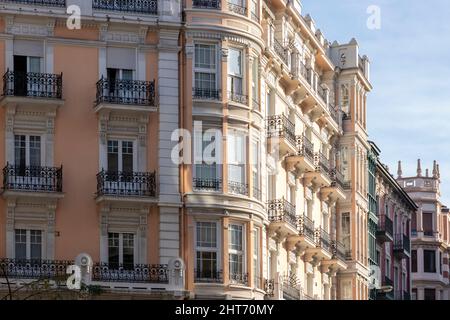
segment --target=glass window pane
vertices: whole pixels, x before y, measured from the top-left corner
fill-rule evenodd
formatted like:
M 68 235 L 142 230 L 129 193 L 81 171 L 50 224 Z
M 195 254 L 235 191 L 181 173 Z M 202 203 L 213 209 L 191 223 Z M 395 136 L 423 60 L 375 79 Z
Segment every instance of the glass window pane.
M 25 167 L 26 165 L 26 136 L 24 135 L 15 135 L 15 164 L 16 166 Z
M 40 167 L 41 165 L 41 137 L 39 136 L 30 136 L 30 166 Z
M 40 260 L 42 257 L 42 231 L 38 230 L 31 230 L 30 233 L 30 256 L 31 260 Z
M 26 240 L 27 236 L 26 234 L 26 230 L 18 229 L 16 230 L 15 231 L 15 259 L 20 260 L 25 260 L 27 259 L 26 248 Z
M 41 71 L 41 58 L 37 57 L 30 57 L 29 60 L 30 65 L 28 66 L 30 67 L 29 72 L 34 73 L 40 73 Z
M 217 246 L 217 223 L 213 222 L 197 222 L 197 247 L 208 248 L 216 248 Z
M 122 144 L 122 167 L 123 167 L 122 171 L 125 172 L 129 173 L 133 172 L 133 142 L 131 141 L 123 141 Z
M 117 233 L 109 233 L 108 240 L 108 261 L 111 267 L 114 268 L 118 268 L 120 259 L 119 254 L 119 243 L 120 235 Z
M 124 268 L 127 269 L 133 269 L 134 267 L 134 234 L 124 234 L 122 235 L 123 239 L 123 260 Z
M 119 153 L 119 142 L 117 141 L 108 141 L 108 171 L 112 172 L 116 172 L 119 171 L 118 159 Z
M 242 51 L 240 50 L 234 49 L 230 49 L 229 52 L 228 60 L 229 72 L 230 75 L 242 76 Z

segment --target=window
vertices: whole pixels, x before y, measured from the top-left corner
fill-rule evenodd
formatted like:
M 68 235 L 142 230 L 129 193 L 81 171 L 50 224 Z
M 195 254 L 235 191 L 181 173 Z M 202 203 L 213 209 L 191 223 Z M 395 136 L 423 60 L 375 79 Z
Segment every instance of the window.
M 424 212 L 422 213 L 423 223 L 424 235 L 427 236 L 433 236 L 434 232 L 433 231 L 433 213 L 429 212 Z
M 246 183 L 246 162 L 247 153 L 246 142 L 246 138 L 245 133 L 237 130 L 230 130 L 228 137 L 228 158 L 229 170 L 228 174 L 230 182 L 242 185 Z
M 221 129 L 217 128 L 213 129 L 202 125 L 202 130 L 196 130 L 194 140 L 195 138 L 194 154 L 195 152 L 194 179 L 194 184 L 196 189 L 209 189 L 217 191 L 220 189 L 219 181 L 220 181 L 222 174 L 222 166 L 220 165 L 222 156 L 221 149 L 222 147 L 220 137 L 221 139 Z
M 15 165 L 23 168 L 27 166 L 36 167 L 41 167 L 41 137 L 39 136 L 15 135 Z
M 254 281 L 255 287 L 260 288 L 261 282 L 261 277 L 260 272 L 261 274 L 260 253 L 261 248 L 260 243 L 260 229 L 256 227 L 253 231 L 253 271 Z
M 33 230 L 15 229 L 15 260 L 42 260 L 42 231 L 38 230 Z
M 439 267 L 440 273 L 442 276 L 443 272 L 443 261 L 442 252 L 439 252 L 439 262 L 440 266 Z
M 345 114 L 349 114 L 350 111 L 349 106 L 349 92 L 348 85 L 342 85 L 341 88 L 341 99 L 342 109 Z
M 350 217 L 350 213 L 344 213 L 342 214 L 341 223 L 341 236 L 342 240 L 341 241 L 345 248 L 345 252 L 350 252 L 351 248 L 351 232 Z
M 20 96 L 35 95 L 43 91 L 42 85 L 39 81 L 35 81 L 39 75 L 35 75 L 41 73 L 42 58 L 38 57 L 30 57 L 18 55 L 14 55 L 14 72 L 18 75 L 15 80 L 14 85 L 14 91 L 16 95 Z M 26 75 L 27 73 L 31 73 L 29 81 Z M 45 88 L 46 90 L 50 88 Z
M 436 273 L 436 252 L 433 250 L 424 250 L 424 272 L 429 273 Z
M 411 272 L 418 272 L 417 267 L 417 250 L 412 250 L 411 253 Z
M 260 108 L 260 102 L 259 104 L 260 99 L 259 80 L 259 60 L 255 58 L 253 62 L 252 63 L 252 85 L 253 105 L 253 109 L 259 110 Z
M 424 289 L 424 300 L 436 300 L 436 293 L 435 289 Z
M 385 274 L 387 278 L 391 279 L 391 262 L 390 257 L 386 257 Z
M 108 143 L 108 172 L 117 172 L 132 173 L 134 165 L 134 142 L 130 141 L 110 140 Z
M 195 44 L 195 62 L 194 79 L 196 94 L 207 95 L 213 94 L 217 88 L 217 54 L 216 45 L 212 44 Z
M 415 210 L 412 214 L 411 219 L 411 233 L 413 236 L 417 235 L 417 213 Z
M 127 270 L 132 270 L 134 267 L 134 234 L 128 233 L 109 233 L 108 238 L 108 260 L 110 267 L 114 268 L 118 268 L 122 266 Z
M 244 280 L 245 264 L 245 252 L 244 229 L 244 225 L 230 224 L 229 227 L 229 267 L 230 279 L 233 281 L 241 282 Z
M 217 273 L 219 264 L 218 261 L 219 254 L 218 243 L 218 228 L 216 222 L 197 222 L 196 225 L 196 280 L 199 281 L 203 279 L 218 279 Z
M 259 141 L 253 141 L 252 144 L 252 174 L 253 186 L 254 190 L 253 197 L 259 200 L 263 200 L 260 198 L 262 197 L 261 192 L 261 182 L 260 175 L 261 169 L 260 171 L 261 166 L 260 159 L 260 145 Z
M 229 50 L 228 65 L 228 86 L 230 93 L 235 94 L 242 95 L 244 91 L 243 86 L 243 57 L 242 50 L 234 49 L 233 48 Z

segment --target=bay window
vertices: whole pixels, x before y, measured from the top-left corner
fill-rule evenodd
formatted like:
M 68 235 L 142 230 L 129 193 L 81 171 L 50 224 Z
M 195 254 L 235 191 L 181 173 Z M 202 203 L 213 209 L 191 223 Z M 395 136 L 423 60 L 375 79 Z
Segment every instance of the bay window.
M 260 242 L 260 228 L 254 228 L 253 233 L 253 271 L 254 285 L 256 288 L 260 288 L 261 284 L 261 279 L 260 250 L 261 249 Z

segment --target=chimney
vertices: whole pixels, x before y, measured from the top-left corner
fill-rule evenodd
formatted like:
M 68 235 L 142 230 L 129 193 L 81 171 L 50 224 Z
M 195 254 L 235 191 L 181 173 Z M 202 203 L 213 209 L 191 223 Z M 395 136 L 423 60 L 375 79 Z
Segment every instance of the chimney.
M 421 177 L 422 175 L 421 161 L 422 160 L 418 159 L 417 168 L 417 177 Z
M 398 178 L 402 178 L 402 162 L 400 161 L 398 161 L 398 168 L 397 175 L 398 173 Z

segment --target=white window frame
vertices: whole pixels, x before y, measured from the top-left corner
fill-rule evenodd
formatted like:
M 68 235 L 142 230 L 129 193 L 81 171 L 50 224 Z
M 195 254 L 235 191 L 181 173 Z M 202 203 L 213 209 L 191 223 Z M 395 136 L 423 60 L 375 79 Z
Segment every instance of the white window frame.
M 241 63 L 240 68 L 241 66 L 240 74 L 238 74 L 231 72 L 231 67 L 230 69 L 231 64 L 229 59 L 229 63 L 227 72 L 228 91 L 233 93 L 245 95 L 246 91 L 247 93 L 245 80 L 246 78 L 246 70 L 244 62 L 244 51 L 242 48 L 234 47 L 230 47 L 229 50 L 229 56 L 231 56 L 231 51 L 236 51 L 240 53 L 240 61 Z M 230 80 L 232 78 L 238 78 L 241 80 L 242 84 L 242 88 L 241 92 L 235 92 Z
M 129 138 L 121 137 L 109 136 L 106 142 L 106 154 L 105 161 L 106 159 L 105 167 L 107 167 L 103 169 L 107 170 L 109 166 L 108 160 L 109 150 L 109 142 L 112 141 L 117 141 L 119 142 L 118 146 L 119 150 L 118 157 L 118 170 L 119 172 L 123 172 L 123 156 L 122 158 L 123 153 L 122 146 L 123 146 L 123 142 L 132 142 L 133 144 L 133 172 L 137 172 L 138 171 L 137 166 L 138 168 L 138 144 L 136 139 L 131 137 Z
M 41 232 L 41 244 L 40 242 L 41 248 L 41 259 L 45 260 L 45 239 L 46 235 L 44 230 L 35 228 L 31 229 L 20 228 L 16 228 L 15 230 L 14 228 L 14 258 L 18 259 L 17 258 L 16 253 L 16 232 L 20 230 L 26 232 L 26 260 L 31 260 L 31 232 L 33 231 L 37 231 Z
M 244 173 L 242 181 L 238 181 L 232 180 L 230 174 L 228 176 L 228 180 L 234 182 L 245 184 L 247 184 L 248 180 L 247 166 L 248 144 L 247 134 L 244 130 L 236 128 L 229 128 L 228 132 L 227 147 L 227 159 L 228 165 L 238 166 L 242 166 L 246 169 L 242 172 Z M 238 153 L 237 150 L 232 147 L 230 143 L 231 139 L 236 139 L 238 136 L 243 139 L 241 154 L 243 159 L 241 160 L 237 158 Z
M 26 166 L 30 166 L 30 160 L 31 148 L 30 149 L 31 142 L 30 144 L 31 137 L 39 137 L 40 139 L 40 160 L 41 166 L 45 166 L 44 156 L 45 152 L 45 145 L 44 136 L 39 134 L 29 134 L 21 132 L 15 132 L 14 135 L 14 140 L 13 144 L 14 144 L 13 152 L 14 164 L 17 165 L 16 160 L 15 154 L 16 150 L 16 136 L 25 136 L 25 160 Z
M 109 263 L 109 248 L 110 248 L 109 244 L 110 234 L 119 234 L 119 265 L 123 265 L 123 235 L 126 234 L 133 235 L 133 267 L 136 265 L 138 260 L 137 235 L 135 232 L 131 232 L 119 231 L 108 230 L 107 239 L 108 240 L 107 247 L 107 260 Z
M 214 220 L 195 220 L 195 224 L 194 246 L 195 250 L 194 261 L 195 269 L 197 269 L 197 252 L 216 252 L 216 273 L 220 273 L 222 269 L 221 248 L 221 244 L 222 242 L 220 237 L 221 235 L 221 225 L 220 221 Z M 216 248 L 208 247 L 204 247 L 198 246 L 198 240 L 199 238 L 197 226 L 198 226 L 198 223 L 208 223 L 216 225 Z M 197 272 L 201 272 L 198 269 Z
M 251 143 L 251 148 L 252 155 L 251 168 L 253 183 L 253 187 L 256 188 L 261 191 L 262 189 L 262 180 L 261 171 L 262 173 L 261 166 L 261 142 L 255 137 L 253 137 Z M 257 178 L 257 182 L 255 185 L 255 175 Z
M 254 286 L 258 288 L 261 286 L 260 279 L 261 281 L 261 231 L 262 229 L 258 227 L 254 227 L 253 230 L 252 234 L 253 240 L 253 262 L 254 266 L 253 270 Z
M 212 143 L 212 139 L 213 135 L 211 130 L 216 130 L 218 131 L 215 137 L 216 148 L 215 149 L 215 153 L 217 161 L 215 164 L 216 168 L 216 173 L 215 177 L 210 177 L 217 179 L 222 179 L 222 166 L 221 164 L 223 161 L 222 157 L 223 151 L 219 149 L 224 147 L 222 141 L 217 141 L 217 139 L 221 137 L 223 130 L 221 127 L 215 126 L 211 124 L 206 124 L 206 126 L 204 122 L 202 129 L 204 130 L 202 132 L 198 131 L 195 132 L 194 140 L 194 156 L 195 162 L 193 166 L 193 176 L 196 178 L 202 178 L 197 173 L 197 165 L 200 165 L 200 160 L 202 161 L 202 165 L 208 165 L 203 157 L 205 149 L 208 145 Z M 209 138 L 211 138 L 210 140 L 204 141 Z M 200 152 L 201 150 L 201 154 L 197 154 Z M 207 145 L 204 143 L 207 142 Z M 213 164 L 209 164 L 212 166 Z
M 247 252 L 246 225 L 242 223 L 234 222 L 230 222 L 228 227 L 228 231 L 230 234 L 231 230 L 232 225 L 233 226 L 237 226 L 242 228 L 242 251 L 239 251 L 231 248 L 232 245 L 231 240 L 232 242 L 231 235 L 229 235 L 228 244 L 228 254 L 231 255 L 237 255 L 242 257 L 242 275 L 245 275 L 247 272 L 247 260 L 246 262 Z M 230 263 L 231 259 L 229 259 L 229 272 L 231 276 L 231 270 L 230 266 L 231 262 Z
M 214 74 L 215 76 L 215 81 L 214 86 L 211 90 L 220 90 L 220 66 L 219 61 L 220 63 L 219 49 L 218 51 L 219 46 L 217 43 L 205 42 L 195 42 L 194 45 L 193 67 L 194 71 L 192 76 L 192 80 L 195 88 L 196 88 L 196 74 L 199 73 Z M 207 46 L 214 47 L 215 67 L 216 68 L 205 68 L 197 67 L 196 64 L 196 45 L 203 45 Z

